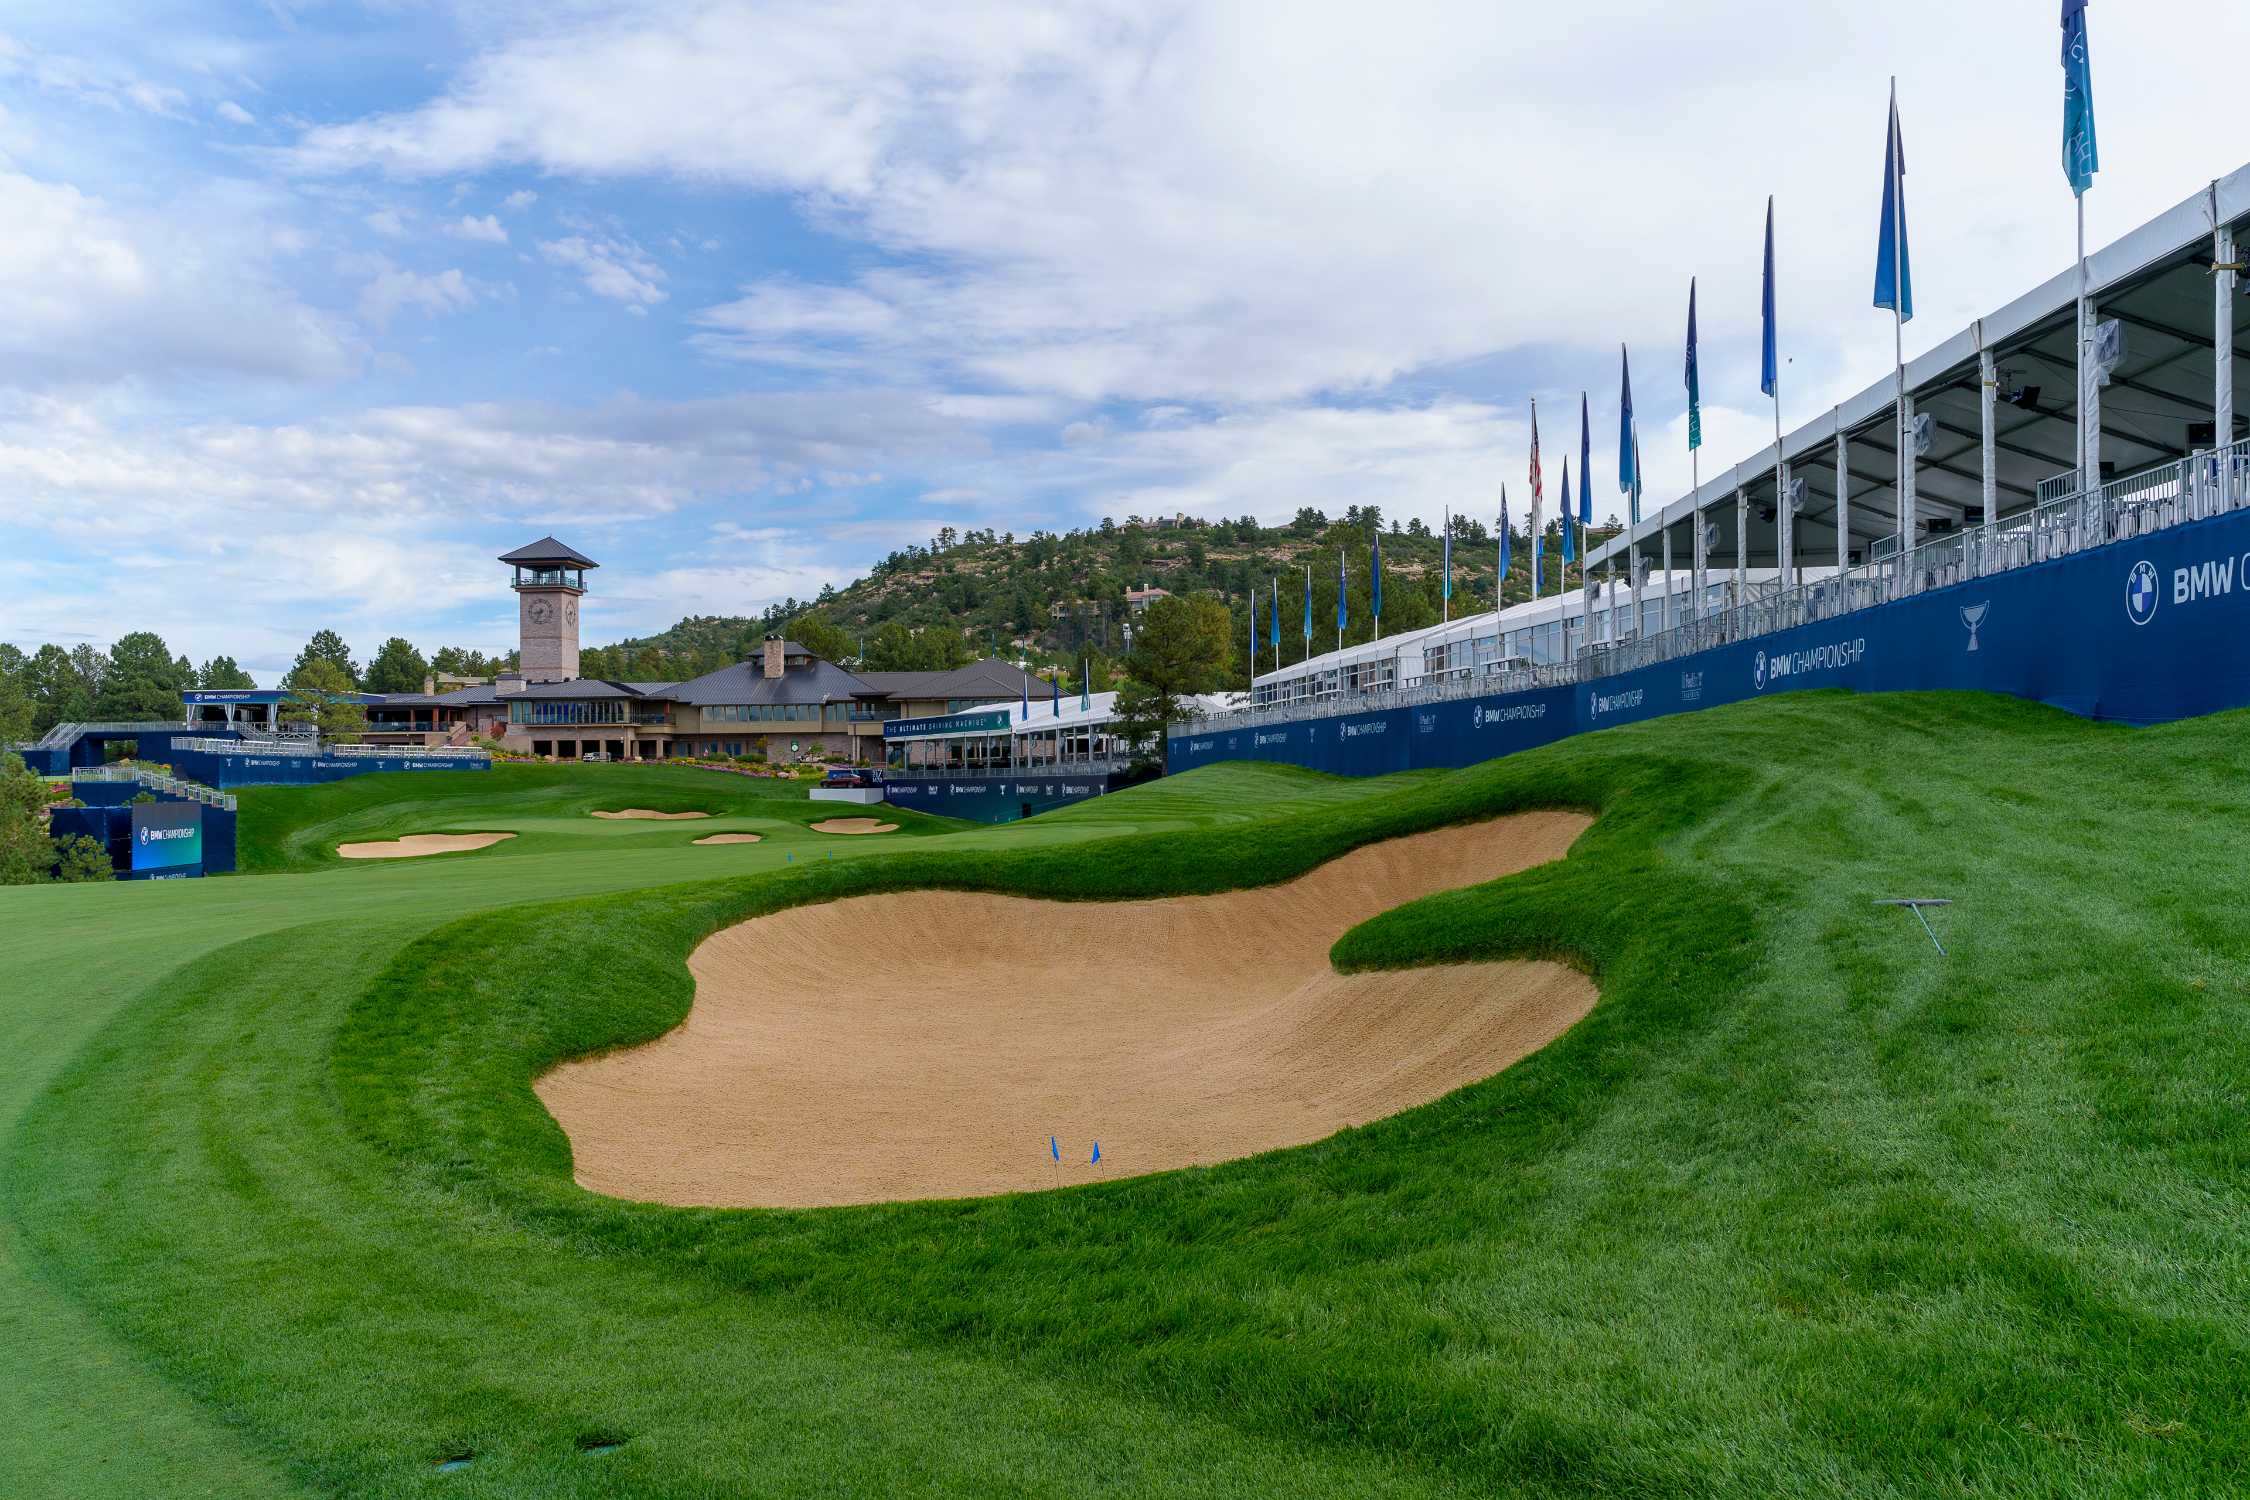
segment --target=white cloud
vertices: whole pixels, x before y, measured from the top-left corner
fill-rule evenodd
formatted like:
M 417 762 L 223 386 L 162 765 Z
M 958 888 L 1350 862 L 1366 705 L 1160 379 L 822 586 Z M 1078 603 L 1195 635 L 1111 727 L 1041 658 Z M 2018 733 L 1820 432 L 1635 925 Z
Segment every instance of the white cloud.
M 508 233 L 495 216 L 489 214 L 480 217 L 465 215 L 448 229 L 448 233 L 456 237 L 483 242 L 505 244 L 508 240 Z
M 223 100 L 214 107 L 214 114 L 225 121 L 241 126 L 249 126 L 255 124 L 255 116 L 239 104 L 231 100 Z
M 589 239 L 583 236 L 570 236 L 560 240 L 541 242 L 541 250 L 551 261 L 579 271 L 587 288 L 597 295 L 626 303 L 631 311 L 645 312 L 647 305 L 662 302 L 668 296 L 658 283 L 665 279 L 663 270 L 630 240 L 610 238 Z
M 537 200 L 539 196 L 536 191 L 528 189 L 519 189 L 508 194 L 501 202 L 501 209 L 511 213 L 519 213 L 531 207 Z
M 272 262 L 292 241 L 268 216 L 273 204 L 262 194 L 233 183 L 202 184 L 191 203 L 156 218 L 127 213 L 66 183 L 44 181 L 0 166 L 0 220 L 10 227 L 0 238 L 0 385 L 44 386 L 79 379 L 156 378 L 184 370 L 330 380 L 349 371 L 356 357 L 332 320 L 276 284 Z
M 1904 97 L 1913 161 L 1923 315 L 1909 334 L 1936 339 L 2065 262 L 2071 226 L 2053 168 L 2056 95 L 2051 31 L 2014 8 L 1905 0 L 1879 11 L 1830 6 L 1682 7 L 1668 0 L 1538 9 L 1466 3 L 1393 7 L 1374 25 L 1361 5 L 1054 7 L 1031 0 L 760 6 L 711 0 L 691 7 L 560 8 L 505 32 L 426 106 L 307 131 L 292 158 L 299 169 L 428 175 L 523 166 L 593 181 L 655 175 L 790 195 L 817 227 L 913 267 L 752 289 L 702 315 L 706 348 L 793 365 L 907 356 L 985 384 L 1082 400 L 1265 402 L 1380 389 L 1401 376 L 1540 344 L 1567 347 L 1603 378 L 1593 350 L 1676 345 L 1686 276 L 1700 270 L 1714 376 L 1755 322 L 1758 219 L 1768 190 L 1781 195 L 1786 331 L 1809 400 L 1868 381 L 1888 363 L 1883 321 L 1865 306 L 1886 68 L 1902 37 L 1944 35 L 1945 47 L 1914 49 Z M 2131 223 L 2240 163 L 2224 107 L 2231 59 L 2250 43 L 2250 8 L 2149 0 L 2105 41 L 2110 76 L 2168 78 L 2107 113 L 2101 227 Z M 1586 79 L 1605 79 L 1602 107 L 1589 107 Z
M 476 290 L 458 267 L 431 274 L 422 274 L 382 262 L 359 295 L 358 306 L 361 318 L 379 330 L 386 330 L 401 309 L 414 307 L 434 317 L 467 309 L 477 300 Z
M 362 215 L 362 222 L 377 233 L 390 238 L 404 237 L 408 229 L 401 213 L 395 207 L 385 206 Z

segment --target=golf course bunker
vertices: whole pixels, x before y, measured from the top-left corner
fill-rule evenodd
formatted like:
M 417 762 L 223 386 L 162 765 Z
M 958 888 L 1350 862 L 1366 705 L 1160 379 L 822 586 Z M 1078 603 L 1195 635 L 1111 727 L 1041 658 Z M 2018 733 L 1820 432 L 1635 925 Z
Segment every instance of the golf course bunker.
M 407 835 L 396 840 L 339 844 L 337 853 L 344 859 L 397 859 L 480 849 L 517 836 L 510 832 L 487 832 L 483 833 Z
M 757 917 L 712 935 L 688 959 L 696 994 L 687 1020 L 656 1042 L 555 1067 L 534 1088 L 572 1142 L 576 1181 L 595 1193 L 679 1205 L 798 1207 L 995 1194 L 1213 1163 L 1318 1139 L 1432 1100 L 1499 1071 L 1560 1035 L 1592 1008 L 1597 994 L 1586 976 L 1554 962 L 1481 963 L 1343 975 L 1328 963 L 1333 940 L 1363 919 L 1436 891 L 1477 884 L 1561 857 L 1590 819 L 1548 811 L 1426 833 L 1356 850 L 1282 886 L 1209 896 L 1098 904 L 934 891 L 856 897 Z M 1060 1172 L 1047 1154 L 1050 1135 L 1062 1142 Z
M 590 814 L 595 818 L 611 820 L 663 820 L 667 821 L 701 819 L 711 816 L 708 812 L 700 811 L 665 812 L 641 808 L 630 808 L 616 811 L 596 810 Z
M 873 817 L 849 817 L 845 818 L 833 818 L 810 824 L 812 831 L 828 834 L 843 835 L 862 835 L 895 832 L 899 825 L 882 821 Z
M 691 841 L 697 846 L 708 845 L 751 844 L 761 842 L 763 836 L 755 833 L 733 832 L 722 832 L 708 835 Z

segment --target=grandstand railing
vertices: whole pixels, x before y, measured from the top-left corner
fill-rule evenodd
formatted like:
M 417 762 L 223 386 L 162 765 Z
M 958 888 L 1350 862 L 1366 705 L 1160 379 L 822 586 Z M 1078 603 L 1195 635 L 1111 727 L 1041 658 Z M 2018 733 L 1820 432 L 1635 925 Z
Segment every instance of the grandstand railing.
M 1197 735 L 1596 680 L 1803 625 L 1821 623 L 1923 593 L 2037 564 L 2250 507 L 2250 440 L 2138 472 L 2086 490 L 2043 501 L 2027 511 L 1920 544 L 1910 553 L 1888 555 L 1793 589 L 1779 589 L 1655 634 L 1595 644 L 1574 662 L 1499 673 L 1464 668 L 1399 689 L 1378 689 L 1262 705 L 1186 721 L 1176 734 Z
M 134 782 L 151 789 L 185 797 L 230 812 L 237 810 L 237 800 L 234 795 L 222 792 L 201 783 L 138 767 L 106 766 L 74 769 L 70 777 L 71 782 Z

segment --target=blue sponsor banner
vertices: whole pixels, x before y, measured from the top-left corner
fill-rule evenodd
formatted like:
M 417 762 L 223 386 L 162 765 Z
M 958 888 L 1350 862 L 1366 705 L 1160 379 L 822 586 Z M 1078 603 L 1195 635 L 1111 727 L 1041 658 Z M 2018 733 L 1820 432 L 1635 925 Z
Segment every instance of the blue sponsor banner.
M 1586 731 L 1794 690 L 1838 687 L 1856 691 L 1981 690 L 2033 699 L 2091 719 L 2148 725 L 2250 705 L 2250 655 L 2240 648 L 2250 629 L 2250 512 L 2237 512 L 1868 609 L 1579 685 L 1172 737 L 1173 770 L 1239 759 L 1280 761 L 1347 776 L 1414 768 L 1463 766 Z
M 197 802 L 157 802 L 132 806 L 130 871 L 137 878 L 153 878 L 202 874 L 203 862 L 203 806 Z
M 881 787 L 887 803 L 931 813 L 983 822 L 1013 821 L 1108 793 L 1122 783 L 1112 774 L 996 774 L 992 776 L 921 780 L 899 779 L 894 771 Z

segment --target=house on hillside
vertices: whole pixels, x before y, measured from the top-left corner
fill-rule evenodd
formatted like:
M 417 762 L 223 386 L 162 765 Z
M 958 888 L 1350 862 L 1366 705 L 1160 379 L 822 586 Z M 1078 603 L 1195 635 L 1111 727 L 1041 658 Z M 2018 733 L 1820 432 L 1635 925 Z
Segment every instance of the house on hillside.
M 1129 609 L 1136 616 L 1144 612 L 1149 605 L 1159 599 L 1171 597 L 1170 591 L 1160 587 L 1149 586 L 1137 589 L 1127 589 L 1125 598 Z

